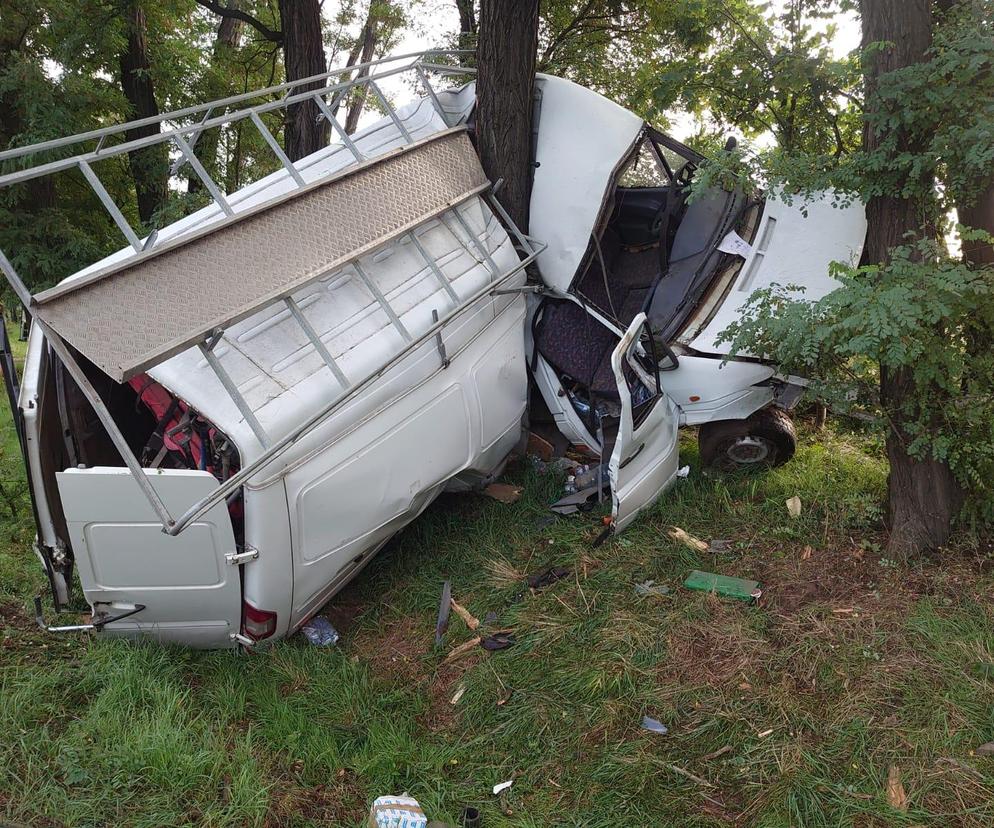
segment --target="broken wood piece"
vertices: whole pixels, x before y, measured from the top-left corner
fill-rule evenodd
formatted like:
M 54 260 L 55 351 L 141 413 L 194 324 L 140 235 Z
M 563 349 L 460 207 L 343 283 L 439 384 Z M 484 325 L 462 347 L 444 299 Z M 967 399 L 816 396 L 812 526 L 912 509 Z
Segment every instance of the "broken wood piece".
M 668 533 L 671 538 L 680 542 L 692 549 L 699 552 L 707 551 L 709 547 L 707 543 L 689 534 L 680 527 L 672 526 Z
M 515 503 L 520 497 L 523 491 L 522 487 L 504 483 L 490 483 L 484 490 L 484 494 L 493 499 L 499 502 L 509 504 Z
M 717 758 L 731 751 L 733 747 L 730 745 L 725 745 L 717 750 L 702 756 L 699 761 L 709 761 Z
M 475 631 L 479 627 L 481 622 L 466 609 L 459 604 L 454 598 L 450 598 L 450 604 L 452 609 L 466 624 L 471 631 Z
M 546 440 L 533 432 L 529 432 L 526 450 L 526 454 L 530 455 L 537 456 L 544 462 L 549 462 L 553 459 L 555 452 L 554 446 Z
M 476 636 L 461 644 L 454 648 L 445 658 L 443 663 L 449 663 L 454 661 L 472 651 L 480 645 L 481 641 L 480 637 Z
M 908 799 L 903 785 L 901 781 L 900 770 L 895 764 L 889 767 L 886 791 L 888 803 L 894 808 L 901 811 L 906 811 L 908 807 Z
M 715 787 L 714 784 L 694 774 L 689 771 L 674 764 L 668 763 L 664 763 L 664 766 L 676 773 L 702 786 L 710 788 Z

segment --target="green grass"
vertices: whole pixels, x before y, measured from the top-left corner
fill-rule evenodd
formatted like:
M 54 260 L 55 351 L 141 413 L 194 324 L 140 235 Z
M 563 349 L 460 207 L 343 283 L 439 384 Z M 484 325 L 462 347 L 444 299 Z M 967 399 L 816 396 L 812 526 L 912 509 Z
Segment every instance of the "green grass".
M 834 430 L 803 435 L 797 459 L 775 472 L 738 476 L 703 476 L 689 434 L 682 449 L 693 471 L 620 538 L 592 548 L 601 527 L 597 514 L 542 524 L 563 482 L 519 462 L 507 476 L 526 487 L 521 501 L 507 506 L 476 495 L 444 497 L 393 542 L 327 609 L 344 634 L 335 649 L 314 649 L 297 638 L 256 654 L 205 653 L 41 633 L 26 617 L 31 597 L 44 583 L 28 545 L 31 529 L 21 484 L 12 484 L 19 511 L 4 522 L 0 542 L 0 604 L 3 626 L 0 677 L 0 817 L 26 825 L 125 826 L 360 825 L 372 797 L 409 790 L 433 818 L 455 822 L 463 805 L 479 806 L 487 826 L 751 825 L 772 826 L 990 825 L 994 820 L 994 760 L 972 756 L 973 748 L 994 738 L 994 632 L 990 576 L 961 550 L 904 567 L 881 558 L 881 500 L 885 476 L 878 449 L 864 436 Z M 470 636 L 457 617 L 438 650 L 432 639 L 440 585 L 448 577 L 458 600 L 481 619 L 490 610 L 518 639 L 513 649 L 444 663 L 445 654 Z M 682 579 L 694 568 L 759 579 L 767 590 L 755 607 L 681 589 Z M 673 524 L 704 540 L 731 540 L 726 552 L 697 554 L 666 536 Z M 571 568 L 571 575 L 537 594 L 524 587 L 522 577 L 555 564 Z M 910 802 L 906 813 L 891 808 L 885 793 L 888 769 L 897 765 Z M 18 476 L 14 438 L 4 425 L 4 485 Z M 666 597 L 638 598 L 632 586 L 648 577 L 671 587 Z M 663 737 L 638 728 L 644 713 L 666 722 L 671 732 Z M 783 502 L 796 493 L 804 502 L 801 517 L 792 520 Z M 493 784 L 514 777 L 514 786 L 499 798 L 489 793 Z M 462 684 L 466 688 L 458 706 L 449 701 Z

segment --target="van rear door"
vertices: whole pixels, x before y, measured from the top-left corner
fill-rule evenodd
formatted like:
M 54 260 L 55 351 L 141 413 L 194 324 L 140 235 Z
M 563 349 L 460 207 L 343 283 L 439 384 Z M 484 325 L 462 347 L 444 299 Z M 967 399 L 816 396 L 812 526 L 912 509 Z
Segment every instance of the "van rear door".
M 633 321 L 612 354 L 611 363 L 620 396 L 621 409 L 617 435 L 609 461 L 609 475 L 612 492 L 613 531 L 619 532 L 629 525 L 641 510 L 649 506 L 672 481 L 677 471 L 679 414 L 676 405 L 663 391 L 659 382 L 659 361 L 653 353 L 653 338 L 647 325 L 645 313 L 640 313 Z
M 86 469 L 72 469 L 56 474 L 80 581 L 95 616 L 121 614 L 142 605 L 140 612 L 101 628 L 107 634 L 132 634 L 140 632 L 161 641 L 176 640 L 197 647 L 235 646 L 231 635 L 239 632 L 241 620 L 241 588 L 239 567 L 227 559 L 237 551 L 231 520 L 224 500 L 175 537 L 168 535 L 129 471 L 124 468 L 98 467 Z M 146 470 L 146 475 L 171 514 L 178 515 L 219 486 L 217 479 L 204 470 Z

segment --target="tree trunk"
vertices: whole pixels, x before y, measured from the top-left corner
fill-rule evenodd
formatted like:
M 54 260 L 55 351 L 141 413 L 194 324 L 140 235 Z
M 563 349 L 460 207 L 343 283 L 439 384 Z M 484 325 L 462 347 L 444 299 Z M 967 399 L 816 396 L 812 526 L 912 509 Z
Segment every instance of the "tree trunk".
M 290 82 L 303 78 L 327 72 L 327 65 L 324 51 L 319 0 L 279 0 L 286 80 Z M 327 145 L 329 125 L 325 119 L 320 117 L 320 110 L 312 100 L 288 107 L 284 135 L 285 150 L 291 161 L 297 160 L 322 148 Z M 324 87 L 324 80 L 294 87 L 293 94 Z
M 474 0 L 454 0 L 459 14 L 460 28 L 457 45 L 459 49 L 472 49 L 476 46 L 477 32 L 477 24 Z M 461 62 L 467 65 L 472 65 L 471 55 L 466 55 Z
M 539 0 L 481 0 L 477 56 L 477 140 L 483 167 L 491 181 L 505 180 L 499 200 L 521 229 L 527 230 L 532 170 L 532 148 L 533 94 L 538 36 Z
M 923 392 L 915 387 L 910 371 L 903 368 L 895 370 L 881 369 L 881 400 L 891 422 L 886 444 L 890 469 L 888 481 L 888 509 L 890 532 L 887 548 L 889 556 L 902 559 L 942 545 L 951 534 L 951 523 L 962 503 L 962 494 L 947 464 L 931 459 L 916 460 L 906 452 L 910 439 L 905 425 L 912 421 L 915 411 L 915 397 Z M 922 61 L 931 43 L 932 19 L 929 0 L 861 0 L 863 47 L 885 41 L 892 45 L 875 52 L 865 68 L 867 101 L 871 101 L 879 77 L 888 72 Z M 866 242 L 868 262 L 887 263 L 892 247 L 907 243 L 907 235 L 935 234 L 935 217 L 926 215 L 926 206 L 920 199 L 878 195 L 867 203 L 868 228 Z M 866 151 L 876 150 L 882 138 L 866 125 L 863 137 Z M 923 151 L 917 140 L 907 137 L 902 148 L 913 153 Z
M 145 14 L 138 2 L 128 2 L 123 9 L 126 38 L 125 47 L 119 57 L 122 90 L 130 106 L 131 121 L 159 115 L 150 65 Z M 144 225 L 149 225 L 154 214 L 168 199 L 168 158 L 166 146 L 159 144 L 129 153 L 129 167 L 135 184 L 139 216 Z M 125 131 L 125 140 L 130 141 L 158 134 L 161 128 L 157 123 Z
M 216 36 L 211 55 L 207 87 L 210 100 L 226 97 L 232 91 L 227 74 L 227 58 L 240 44 L 245 22 L 237 18 L 228 16 L 221 16 L 219 22 Z M 195 145 L 195 154 L 212 177 L 218 181 L 218 151 L 222 129 L 216 127 L 203 133 Z M 199 176 L 191 172 L 188 181 L 188 192 L 197 192 L 204 188 Z M 226 8 L 238 10 L 240 0 L 227 0 Z
M 975 201 L 969 204 L 961 204 L 957 206 L 958 219 L 960 223 L 970 228 L 983 230 L 994 236 L 994 180 L 984 191 L 980 193 Z M 962 252 L 965 261 L 977 267 L 988 267 L 994 265 L 994 246 L 990 242 L 980 241 L 964 241 L 962 245 Z
M 367 63 L 372 60 L 376 44 L 376 4 L 375 0 L 371 3 L 367 17 L 360 36 L 361 48 L 356 56 L 359 64 Z M 355 132 L 366 98 L 366 87 L 357 87 L 352 93 L 346 116 L 345 131 L 350 134 Z M 369 72 L 368 68 L 363 68 L 358 71 L 356 78 L 362 78 L 368 76 Z M 356 53 L 354 49 L 350 57 L 350 66 L 355 64 L 357 60 L 352 60 L 352 55 Z

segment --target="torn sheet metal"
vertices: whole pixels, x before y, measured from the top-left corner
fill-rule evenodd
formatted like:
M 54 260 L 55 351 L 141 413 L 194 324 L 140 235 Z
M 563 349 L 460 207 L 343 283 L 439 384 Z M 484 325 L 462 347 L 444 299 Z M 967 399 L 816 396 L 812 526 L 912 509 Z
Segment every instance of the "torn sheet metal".
M 455 128 L 348 169 L 334 177 L 296 190 L 265 204 L 104 271 L 59 286 L 36 296 L 35 313 L 114 380 L 122 382 L 203 339 L 210 331 L 230 325 L 318 277 L 434 217 L 452 205 L 487 188 L 488 182 L 464 128 Z
M 611 101 L 569 81 L 546 75 L 538 75 L 536 85 L 541 95 L 536 163 L 530 205 L 530 232 L 549 245 L 538 259 L 543 281 L 549 286 L 563 292 L 567 291 L 590 243 L 591 235 L 617 168 L 628 155 L 642 131 L 645 121 Z

